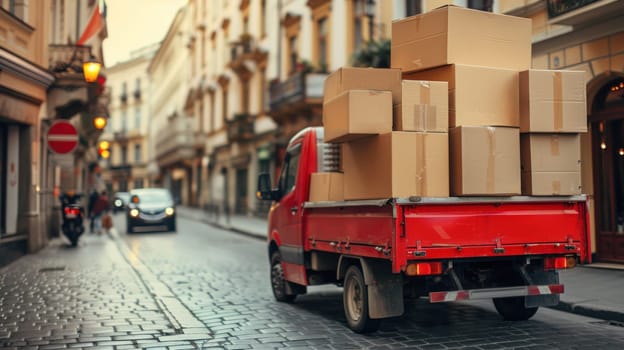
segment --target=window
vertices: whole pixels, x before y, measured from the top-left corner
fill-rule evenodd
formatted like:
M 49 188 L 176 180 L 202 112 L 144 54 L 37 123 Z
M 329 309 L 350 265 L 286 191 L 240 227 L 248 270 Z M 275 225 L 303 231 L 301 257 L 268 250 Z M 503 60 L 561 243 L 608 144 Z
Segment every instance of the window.
M 285 163 L 280 177 L 279 186 L 280 191 L 281 195 L 285 195 L 291 192 L 295 188 L 298 168 L 301 150 L 301 145 L 296 145 L 295 147 L 287 151 Z
M 248 17 L 244 17 L 243 20 L 243 33 L 245 33 L 245 34 L 249 33 L 249 21 Z
M 422 10 L 421 7 L 421 1 L 419 0 L 406 0 L 405 3 L 405 16 L 407 17 L 415 15 L 420 14 Z
M 142 162 L 141 161 L 141 146 L 140 144 L 136 144 L 134 148 L 135 157 L 134 158 L 136 163 Z
M 476 9 L 479 10 L 492 12 L 493 6 L 493 0 L 468 0 L 468 7 L 472 9 Z
M 223 89 L 222 92 L 222 116 L 223 124 L 224 126 L 227 120 L 228 110 L 228 91 L 227 89 Z
M 122 132 L 126 132 L 128 129 L 128 122 L 127 111 L 125 110 L 122 111 L 121 124 L 121 130 Z
M 141 109 L 140 107 L 136 107 L 135 110 L 134 127 L 136 130 L 140 130 L 141 126 Z
M 121 145 L 121 163 L 123 164 L 127 164 L 127 146 L 123 145 L 122 147 Z
M 261 25 L 261 37 L 265 37 L 266 35 L 266 19 L 265 21 L 266 15 L 266 0 L 262 0 L 261 3 L 261 13 L 260 17 Z
M 140 178 L 138 179 L 134 179 L 133 188 L 135 189 L 139 189 L 144 187 L 144 179 Z
M 318 49 L 319 47 L 318 56 L 318 66 L 322 68 L 327 66 L 328 58 L 328 44 L 327 36 L 328 32 L 327 17 L 318 20 Z
M 296 36 L 291 36 L 289 39 L 289 51 L 290 55 L 289 59 L 290 71 L 291 74 L 295 72 L 297 68 L 298 59 L 297 44 L 297 36 L 295 35 Z
M 354 0 L 353 23 L 353 48 L 355 51 L 360 50 L 362 46 L 364 41 L 363 32 L 363 22 L 365 18 L 365 5 L 364 0 Z

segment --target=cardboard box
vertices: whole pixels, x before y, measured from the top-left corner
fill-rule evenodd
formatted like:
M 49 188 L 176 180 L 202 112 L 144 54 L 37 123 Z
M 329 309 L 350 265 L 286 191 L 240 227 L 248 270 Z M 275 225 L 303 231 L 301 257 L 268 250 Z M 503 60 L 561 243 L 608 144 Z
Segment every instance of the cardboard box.
M 574 133 L 587 132 L 587 115 L 585 73 L 580 71 L 533 70 L 535 69 L 519 72 L 520 90 L 520 132 L 569 132 Z
M 386 91 L 360 90 L 349 90 L 324 104 L 323 109 L 324 141 L 337 143 L 349 141 L 364 137 L 392 131 L 392 97 L 390 92 Z
M 450 129 L 451 171 L 451 194 L 455 196 L 462 196 L 481 195 L 485 196 L 512 195 L 517 195 L 521 193 L 520 165 L 520 145 L 519 128 L 462 126 Z
M 446 6 L 432 11 L 392 22 L 391 67 L 400 69 L 405 73 L 450 64 L 464 64 L 513 69 L 519 71 L 531 68 L 532 27 L 530 19 L 504 15 L 452 6 Z
M 448 82 L 425 81 L 405 80 L 402 83 L 401 99 L 402 103 L 394 107 L 394 112 L 393 131 L 400 131 L 448 132 Z
M 365 68 L 342 67 L 335 71 L 328 76 L 325 81 L 323 90 L 324 98 L 323 102 L 326 103 L 348 90 L 371 90 L 392 91 L 392 96 L 393 104 L 401 103 L 401 71 L 397 69 Z
M 449 197 L 448 133 L 392 132 L 343 144 L 344 186 L 345 200 L 370 199 L 417 196 L 438 197 Z
M 518 72 L 514 70 L 464 65 L 448 65 L 442 67 L 406 74 L 403 79 L 414 80 L 447 81 L 449 90 L 449 127 L 468 126 L 498 126 L 519 127 L 519 77 Z
M 581 193 L 580 154 L 580 135 L 576 134 L 521 134 L 521 141 L 522 194 L 527 195 L 575 195 Z
M 537 196 L 567 195 L 577 195 L 581 194 L 581 179 L 580 172 L 522 172 L 522 192 L 524 195 Z
M 343 174 L 335 172 L 328 172 L 326 173 L 315 173 L 311 174 L 310 190 L 309 201 L 313 202 L 326 201 L 344 201 L 343 182 Z

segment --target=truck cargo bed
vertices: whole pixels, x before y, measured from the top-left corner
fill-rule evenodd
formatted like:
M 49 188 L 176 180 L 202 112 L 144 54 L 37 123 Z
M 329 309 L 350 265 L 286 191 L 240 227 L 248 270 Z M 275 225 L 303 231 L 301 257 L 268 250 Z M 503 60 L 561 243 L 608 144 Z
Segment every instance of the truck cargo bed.
M 305 203 L 304 230 L 307 234 L 306 250 L 314 249 L 388 259 L 393 260 L 393 271 L 397 272 L 404 268 L 408 260 L 441 259 L 462 259 L 486 257 L 578 253 L 584 263 L 590 258 L 586 249 L 588 239 L 586 197 L 582 195 L 563 197 L 468 197 L 432 198 L 420 197 L 362 201 L 328 202 Z

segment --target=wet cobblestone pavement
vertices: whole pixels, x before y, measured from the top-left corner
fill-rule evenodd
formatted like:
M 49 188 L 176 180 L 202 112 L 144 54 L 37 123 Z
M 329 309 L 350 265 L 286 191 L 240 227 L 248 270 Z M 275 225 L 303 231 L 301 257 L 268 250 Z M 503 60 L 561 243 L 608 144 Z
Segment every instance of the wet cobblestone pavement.
M 0 348 L 33 349 L 86 348 L 101 349 L 161 348 L 180 349 L 463 349 L 624 349 L 624 327 L 588 318 L 547 309 L 540 310 L 535 318 L 527 322 L 506 322 L 501 320 L 489 302 L 433 305 L 421 300 L 409 302 L 405 316 L 384 321 L 379 332 L 369 335 L 355 334 L 348 329 L 342 311 L 341 288 L 330 286 L 311 288 L 293 304 L 275 303 L 268 282 L 268 260 L 264 242 L 217 229 L 195 221 L 179 218 L 178 233 L 162 233 L 126 235 L 118 217 L 116 222 L 119 233 L 111 237 L 86 235 L 77 249 L 67 247 L 60 241 L 55 241 L 42 252 L 24 257 L 0 270 Z

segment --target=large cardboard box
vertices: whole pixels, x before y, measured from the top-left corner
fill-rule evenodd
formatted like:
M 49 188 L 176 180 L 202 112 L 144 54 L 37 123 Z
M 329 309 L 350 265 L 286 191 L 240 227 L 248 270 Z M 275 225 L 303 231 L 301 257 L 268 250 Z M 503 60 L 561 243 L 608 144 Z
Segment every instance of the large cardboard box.
M 394 106 L 394 114 L 393 131 L 448 132 L 448 82 L 404 80 L 402 84 L 401 99 L 402 103 Z
M 519 71 L 531 68 L 532 26 L 530 19 L 503 15 L 452 6 L 446 6 L 432 11 L 392 22 L 391 67 L 401 69 L 404 73 L 449 64 L 464 64 L 513 69 Z
M 392 92 L 393 105 L 400 103 L 401 93 L 401 71 L 397 69 L 365 68 L 342 67 L 330 74 L 326 79 L 324 85 L 324 103 L 329 101 L 345 92 L 349 90 L 375 90 L 388 91 Z
M 576 134 L 521 134 L 521 141 L 522 194 L 527 195 L 576 195 L 581 193 L 580 154 L 580 135 Z
M 515 70 L 463 65 L 448 65 L 427 70 L 405 74 L 403 79 L 414 80 L 447 81 L 449 90 L 449 127 L 468 126 L 500 126 L 519 127 L 519 74 Z
M 487 127 L 463 126 L 450 129 L 451 171 L 451 194 L 457 196 L 484 195 L 482 196 L 516 195 L 521 194 L 520 165 L 520 150 L 519 129 L 506 127 Z
M 392 97 L 390 91 L 356 90 L 349 90 L 324 104 L 323 109 L 324 141 L 338 143 L 353 140 L 367 136 L 388 132 L 392 131 Z
M 344 201 L 343 178 L 343 174 L 335 172 L 328 172 L 326 173 L 315 173 L 311 174 L 310 191 L 309 199 L 311 202 L 328 201 Z
M 449 190 L 448 133 L 392 132 L 343 144 L 344 192 L 345 200 L 370 199 L 417 196 L 438 197 L 448 197 Z
M 519 72 L 520 90 L 520 132 L 568 132 L 572 133 L 587 132 L 586 92 L 585 73 L 580 71 L 535 70 L 535 69 Z

